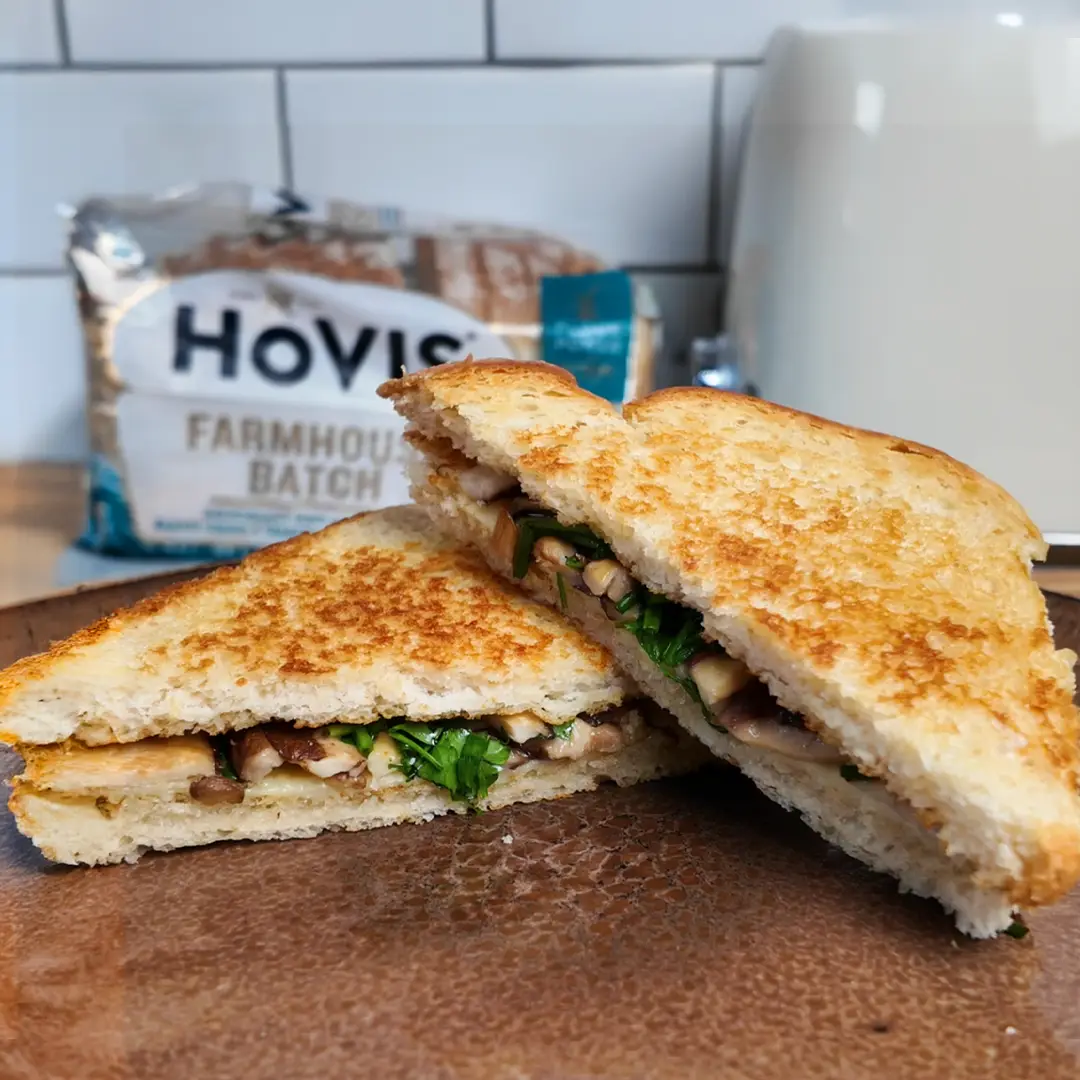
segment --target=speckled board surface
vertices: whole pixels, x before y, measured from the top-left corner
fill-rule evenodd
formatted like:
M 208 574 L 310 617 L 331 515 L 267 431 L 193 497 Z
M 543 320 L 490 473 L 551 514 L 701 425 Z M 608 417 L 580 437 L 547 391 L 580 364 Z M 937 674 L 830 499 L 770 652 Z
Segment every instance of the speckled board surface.
M 898 895 L 894 885 L 834 851 L 728 771 L 720 769 L 687 781 L 659 783 L 479 816 L 287 843 L 222 845 L 94 871 L 51 867 L 15 831 L 7 814 L 0 818 L 0 1079 L 368 1077 L 444 1080 L 747 1077 L 985 1078 L 1056 1080 L 1080 1076 L 1080 893 L 1031 918 L 1028 939 L 968 942 L 934 904 Z M 0 612 L 0 663 L 5 664 L 154 587 L 141 584 L 114 586 Z M 1050 597 L 1059 643 L 1080 646 L 1080 602 Z M 18 763 L 8 754 L 0 759 L 6 773 Z

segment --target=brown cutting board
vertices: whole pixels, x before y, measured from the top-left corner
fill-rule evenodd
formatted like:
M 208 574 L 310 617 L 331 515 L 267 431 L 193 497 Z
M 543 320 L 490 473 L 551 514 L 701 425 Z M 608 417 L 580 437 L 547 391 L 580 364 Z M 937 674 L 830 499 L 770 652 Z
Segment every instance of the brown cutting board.
M 691 780 L 600 792 L 549 804 L 411 826 L 282 843 L 238 844 L 146 857 L 137 865 L 88 870 L 51 867 L 15 830 L 6 813 L 0 823 L 0 1078 L 251 1078 L 413 1077 L 425 1080 L 748 1077 L 985 1078 L 1056 1080 L 1080 1076 L 1080 893 L 1031 919 L 1028 939 L 975 942 L 960 938 L 935 904 L 898 895 L 894 884 L 837 853 L 729 771 L 719 769 Z M 6 663 L 161 585 L 161 579 L 80 593 L 0 612 L 0 663 Z M 1080 601 L 1049 597 L 1060 645 L 1080 646 Z

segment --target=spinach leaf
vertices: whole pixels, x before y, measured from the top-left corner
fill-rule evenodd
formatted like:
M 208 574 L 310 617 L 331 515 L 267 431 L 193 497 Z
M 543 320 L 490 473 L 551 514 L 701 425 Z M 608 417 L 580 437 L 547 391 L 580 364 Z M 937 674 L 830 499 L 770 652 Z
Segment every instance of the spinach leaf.
M 453 798 L 473 804 L 486 796 L 492 783 L 498 778 L 502 766 L 508 760 L 510 751 L 507 745 L 489 734 L 458 727 L 435 727 L 424 723 L 402 722 L 389 728 L 388 733 L 398 744 L 402 759 L 397 767 L 409 779 L 420 777 L 448 790 Z
M 227 737 L 223 735 L 211 737 L 211 746 L 217 774 L 232 780 L 240 780 L 232 763 L 229 752 L 229 743 Z
M 358 726 L 356 731 L 353 734 L 353 740 L 358 751 L 366 757 L 372 752 L 376 733 L 372 732 L 366 727 Z
M 622 628 L 634 634 L 646 653 L 667 677 L 679 684 L 702 707 L 707 719 L 711 717 L 693 680 L 678 669 L 702 648 L 702 618 L 700 613 L 684 607 L 640 586 L 616 603 L 616 610 L 623 615 L 640 602 L 641 609 L 633 620 L 622 624 Z M 551 515 L 533 511 L 527 511 L 515 518 L 518 531 L 513 558 L 512 575 L 519 580 L 527 574 L 532 551 L 537 540 L 543 536 L 556 536 L 567 541 L 592 559 L 609 559 L 615 556 L 609 545 L 584 525 L 565 525 Z M 560 602 L 565 611 L 566 605 L 565 586 L 560 575 L 558 582 Z M 584 559 L 574 556 L 566 561 L 574 570 L 584 565 Z
M 562 574 L 557 573 L 556 576 L 560 608 L 565 613 L 568 608 L 568 600 L 566 590 L 565 582 Z
M 552 726 L 553 737 L 563 741 L 569 741 L 572 737 L 572 731 L 575 721 L 573 719 L 562 724 Z
M 328 735 L 354 745 L 366 758 L 371 753 L 376 736 L 387 727 L 386 721 L 378 721 L 372 724 L 363 725 L 355 724 L 333 724 L 328 726 L 327 731 Z
M 1028 927 L 1018 920 L 1013 920 L 1003 933 L 1017 940 L 1023 939 L 1031 931 Z
M 458 795 L 473 803 L 486 796 L 491 785 L 498 777 L 502 766 L 509 758 L 509 747 L 498 740 L 479 732 L 470 732 L 463 744 L 457 764 L 457 775 Z
M 622 628 L 634 634 L 643 650 L 667 678 L 679 684 L 696 701 L 701 704 L 708 720 L 710 717 L 692 677 L 678 669 L 703 648 L 701 614 L 642 588 L 644 599 L 637 617 L 632 621 L 622 624 Z
M 557 536 L 585 553 L 592 559 L 614 557 L 611 548 L 585 525 L 565 525 L 553 516 L 529 511 L 515 519 L 518 531 L 513 558 L 512 572 L 516 579 L 523 578 L 528 571 L 531 554 L 536 541 L 543 536 Z

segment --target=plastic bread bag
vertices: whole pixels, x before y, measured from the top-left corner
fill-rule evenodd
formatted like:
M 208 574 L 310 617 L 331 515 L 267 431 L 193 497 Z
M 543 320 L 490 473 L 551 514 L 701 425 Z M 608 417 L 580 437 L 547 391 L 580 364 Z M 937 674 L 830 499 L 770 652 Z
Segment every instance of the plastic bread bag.
M 88 360 L 90 453 L 88 523 L 79 545 L 109 555 L 227 558 L 362 511 L 408 501 L 402 421 L 374 391 L 387 378 L 472 356 L 543 360 L 571 369 L 582 385 L 618 404 L 651 390 L 661 330 L 653 299 L 625 274 L 559 240 L 528 230 L 462 223 L 334 200 L 316 204 L 287 191 L 267 192 L 238 184 L 206 184 L 154 197 L 93 198 L 68 211 L 68 254 L 75 280 Z

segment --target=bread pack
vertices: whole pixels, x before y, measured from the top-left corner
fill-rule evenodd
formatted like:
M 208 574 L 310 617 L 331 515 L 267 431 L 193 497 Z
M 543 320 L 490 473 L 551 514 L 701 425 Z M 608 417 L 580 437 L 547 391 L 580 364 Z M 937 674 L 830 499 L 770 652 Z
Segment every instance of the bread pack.
M 88 523 L 80 544 L 106 554 L 228 558 L 362 511 L 406 501 L 404 424 L 374 391 L 383 380 L 474 355 L 542 359 L 565 366 L 596 392 L 619 404 L 650 390 L 659 328 L 651 297 L 620 272 L 560 240 L 527 230 L 463 223 L 335 200 L 314 203 L 287 191 L 266 192 L 241 184 L 206 184 L 151 197 L 92 198 L 70 211 L 68 256 L 74 272 L 88 361 L 90 453 Z

